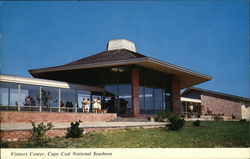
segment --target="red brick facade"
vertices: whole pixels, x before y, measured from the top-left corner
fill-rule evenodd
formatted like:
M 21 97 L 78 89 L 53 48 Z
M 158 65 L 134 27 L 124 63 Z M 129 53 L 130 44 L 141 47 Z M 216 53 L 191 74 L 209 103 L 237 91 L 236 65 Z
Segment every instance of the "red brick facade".
M 240 102 L 232 99 L 220 97 L 220 96 L 208 94 L 202 94 L 201 96 L 202 114 L 208 113 L 207 112 L 207 108 L 213 114 L 224 114 L 224 116 L 228 116 L 230 117 L 235 116 L 237 120 L 238 119 L 241 119 L 241 106 Z
M 180 111 L 180 106 L 181 102 L 180 101 L 180 95 L 181 97 L 180 92 L 180 81 L 176 76 L 173 80 L 172 85 L 172 100 L 173 112 L 179 113 Z
M 132 100 L 132 106 L 133 116 L 137 117 L 140 116 L 140 100 L 139 96 L 140 94 L 139 90 L 140 92 L 139 86 L 140 88 L 140 73 L 138 69 L 132 69 L 131 72 L 131 78 Z
M 84 122 L 94 122 L 107 121 L 113 119 L 117 117 L 117 114 L 113 113 L 101 114 L 95 114 L 89 113 L 91 114 L 83 113 L 65 113 L 59 112 L 61 113 L 55 112 L 15 112 L 1 111 L 0 122 L 3 123 L 29 123 L 33 121 L 34 122 L 52 122 L 56 123 L 73 122 L 80 120 Z

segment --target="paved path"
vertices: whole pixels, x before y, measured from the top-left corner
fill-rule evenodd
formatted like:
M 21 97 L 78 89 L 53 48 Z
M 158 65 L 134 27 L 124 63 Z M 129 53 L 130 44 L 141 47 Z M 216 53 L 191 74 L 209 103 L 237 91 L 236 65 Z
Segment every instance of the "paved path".
M 167 124 L 166 123 L 160 122 L 82 122 L 80 125 L 81 128 L 124 128 L 141 127 L 163 127 Z M 19 130 L 31 130 L 32 128 L 32 127 L 31 123 L 1 123 L 1 125 L 0 130 L 4 131 Z M 54 127 L 54 129 L 64 129 L 70 127 L 70 123 L 53 123 Z

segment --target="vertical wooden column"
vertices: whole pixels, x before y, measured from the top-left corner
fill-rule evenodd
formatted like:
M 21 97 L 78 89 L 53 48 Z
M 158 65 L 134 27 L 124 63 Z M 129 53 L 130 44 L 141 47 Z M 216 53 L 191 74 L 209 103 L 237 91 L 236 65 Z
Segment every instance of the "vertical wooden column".
M 140 100 L 139 96 L 140 92 L 140 74 L 139 69 L 134 68 L 134 69 L 131 70 L 131 82 L 132 104 L 132 110 L 133 116 L 138 117 L 140 116 Z
M 181 99 L 180 94 L 180 79 L 178 77 L 174 77 L 172 83 L 172 102 L 173 112 L 178 113 L 180 113 L 180 104 L 181 106 L 180 97 Z

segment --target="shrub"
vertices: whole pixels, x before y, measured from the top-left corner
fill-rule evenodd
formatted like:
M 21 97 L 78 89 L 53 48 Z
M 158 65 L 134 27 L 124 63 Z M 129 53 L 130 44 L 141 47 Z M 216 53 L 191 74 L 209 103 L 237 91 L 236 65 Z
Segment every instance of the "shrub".
M 199 127 L 200 125 L 200 120 L 196 120 L 193 122 L 193 126 Z
M 165 121 L 172 116 L 173 116 L 173 113 L 166 110 L 164 110 L 159 112 L 158 112 L 155 117 L 155 121 L 157 121 L 161 122 Z
M 53 127 L 54 127 L 51 122 L 49 124 L 48 122 L 46 126 L 43 122 L 36 125 L 33 121 L 31 124 L 32 124 L 32 128 L 33 127 L 31 131 L 33 139 L 38 140 L 45 138 L 45 133 Z
M 174 115 L 175 116 L 172 116 L 169 118 L 170 124 L 167 125 L 168 129 L 177 131 L 181 129 L 184 125 L 185 121 L 184 119 L 180 119 L 178 116 Z
M 215 121 L 223 121 L 223 117 L 222 117 L 218 114 L 213 114 L 213 117 Z
M 77 138 L 81 137 L 83 133 L 83 129 L 79 128 L 79 127 L 81 121 L 80 120 L 78 121 L 74 122 L 76 123 L 72 122 L 71 123 L 71 127 L 67 129 L 66 139 L 67 138 Z
M 196 114 L 196 117 L 199 118 L 201 117 L 201 114 Z
M 239 122 L 246 122 L 248 120 L 244 119 L 240 119 Z
M 236 119 L 236 116 L 234 115 L 230 116 L 233 118 L 231 119 Z
M 8 143 L 0 140 L 0 148 L 9 148 L 9 147 Z

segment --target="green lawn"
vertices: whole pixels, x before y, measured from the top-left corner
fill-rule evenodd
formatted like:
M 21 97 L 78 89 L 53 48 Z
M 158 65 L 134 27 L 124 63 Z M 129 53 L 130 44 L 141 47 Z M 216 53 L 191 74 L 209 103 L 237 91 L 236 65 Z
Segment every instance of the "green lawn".
M 177 132 L 164 129 L 165 128 L 151 129 L 131 129 L 108 131 L 102 131 L 85 134 L 82 138 L 72 139 L 59 138 L 49 139 L 46 140 L 40 145 L 32 141 L 22 142 L 2 143 L 2 147 L 19 148 L 33 148 L 37 147 L 58 148 L 162 148 L 168 148 L 166 147 L 175 148 L 204 147 L 250 147 L 249 128 L 249 122 L 201 122 L 201 127 L 196 127 L 192 126 L 192 122 L 186 122 L 184 128 Z

